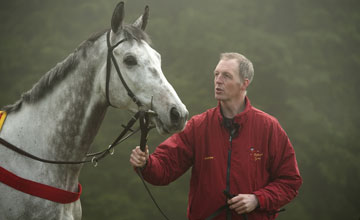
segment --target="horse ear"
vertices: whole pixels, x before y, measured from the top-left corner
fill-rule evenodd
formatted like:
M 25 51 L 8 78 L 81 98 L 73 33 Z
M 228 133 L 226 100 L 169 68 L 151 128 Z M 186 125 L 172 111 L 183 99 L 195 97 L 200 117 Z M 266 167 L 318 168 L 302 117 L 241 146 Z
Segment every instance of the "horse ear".
M 124 2 L 119 2 L 115 8 L 113 13 L 111 23 L 111 27 L 113 32 L 116 33 L 120 30 L 121 30 L 124 17 Z
M 137 27 L 143 30 L 144 31 L 146 27 L 148 21 L 149 13 L 149 6 L 146 6 L 145 9 L 144 14 L 139 17 L 133 24 L 133 26 Z

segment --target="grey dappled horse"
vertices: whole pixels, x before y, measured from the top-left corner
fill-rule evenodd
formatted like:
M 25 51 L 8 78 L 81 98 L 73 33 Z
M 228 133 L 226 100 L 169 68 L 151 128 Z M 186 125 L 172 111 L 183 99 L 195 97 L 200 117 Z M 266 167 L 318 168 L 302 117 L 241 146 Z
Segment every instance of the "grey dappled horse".
M 0 137 L 22 149 L 36 156 L 50 160 L 74 161 L 83 160 L 98 131 L 107 109 L 111 105 L 117 108 L 127 109 L 133 112 L 137 112 L 137 106 L 128 95 L 112 63 L 108 86 L 106 78 L 106 65 L 108 48 L 106 32 L 102 32 L 85 41 L 71 54 L 62 62 L 58 64 L 41 78 L 39 82 L 29 91 L 23 94 L 21 99 L 14 104 L 2 108 L 9 113 L 0 133 Z M 110 45 L 120 44 L 114 48 L 113 53 L 126 83 L 131 90 L 141 103 L 148 109 L 152 108 L 156 113 L 151 119 L 160 133 L 171 133 L 179 131 L 185 126 L 188 114 L 186 107 L 181 101 L 173 88 L 168 82 L 162 72 L 160 55 L 148 45 L 148 38 L 144 31 L 147 22 L 148 10 L 131 25 L 123 25 L 124 9 L 124 3 L 119 3 L 115 9 L 111 20 Z M 67 204 L 62 204 L 29 195 L 9 187 L 0 182 L 0 219 L 81 219 L 82 214 L 80 200 Z M 23 156 L 0 146 L 0 166 L 21 177 L 27 179 L 69 191 L 76 192 L 78 188 L 78 178 L 83 165 L 59 165 L 43 163 Z

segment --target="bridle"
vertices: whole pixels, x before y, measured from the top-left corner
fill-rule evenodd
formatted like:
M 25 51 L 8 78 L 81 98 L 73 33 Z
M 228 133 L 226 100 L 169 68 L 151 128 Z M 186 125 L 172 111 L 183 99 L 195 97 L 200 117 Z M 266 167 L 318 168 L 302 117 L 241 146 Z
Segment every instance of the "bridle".
M 113 54 L 113 50 L 122 43 L 127 40 L 126 38 L 111 46 L 110 39 L 110 29 L 106 35 L 107 44 L 108 50 L 107 56 L 106 73 L 106 96 L 108 104 L 111 105 L 109 94 L 109 86 L 111 71 L 111 60 L 114 65 L 117 73 L 123 85 L 126 90 L 128 95 L 132 100 L 138 107 L 138 111 L 135 115 L 129 122 L 127 126 L 124 129 L 123 134 L 127 129 L 130 123 L 130 128 L 134 122 L 139 118 L 141 134 L 140 143 L 140 149 L 145 152 L 147 140 L 148 132 L 153 127 L 149 127 L 149 115 L 157 115 L 151 108 L 145 111 L 144 106 L 131 90 L 124 79 L 121 72 L 118 64 Z M 137 167 L 136 171 L 140 178 L 144 186 L 153 202 L 160 212 L 165 219 L 169 220 L 169 219 L 162 210 L 156 201 L 143 178 L 141 171 L 141 168 Z M 108 149 L 104 152 L 107 152 L 114 145 L 110 145 Z M 121 140 L 120 139 L 121 134 L 117 139 Z M 116 143 L 116 139 L 114 143 Z
M 118 64 L 113 54 L 113 50 L 122 43 L 126 41 L 126 38 L 111 46 L 110 41 L 110 29 L 106 35 L 108 51 L 107 55 L 106 74 L 106 98 L 109 105 L 114 106 L 110 104 L 109 91 L 109 86 L 111 70 L 111 63 L 113 63 L 115 67 L 117 73 L 124 87 L 127 91 L 128 95 L 134 103 L 138 106 L 138 110 L 135 114 L 129 121 L 126 126 L 122 125 L 124 129 L 116 139 L 109 145 L 107 149 L 99 152 L 86 154 L 86 158 L 92 158 L 79 161 L 65 161 L 49 160 L 40 158 L 25 151 L 13 145 L 0 137 L 0 143 L 6 147 L 22 155 L 32 159 L 46 163 L 55 164 L 82 164 L 91 162 L 95 166 L 97 166 L 98 162 L 105 157 L 110 154 L 111 156 L 114 152 L 114 147 L 116 146 L 140 130 L 141 134 L 140 147 L 143 152 L 146 145 L 148 132 L 154 127 L 150 126 L 149 115 L 156 115 L 156 113 L 150 109 L 146 110 L 144 105 L 141 102 L 134 94 L 129 87 L 125 81 L 123 77 Z M 133 126 L 138 119 L 140 123 L 140 127 L 135 130 L 131 130 Z M 126 137 L 125 135 L 129 132 L 130 132 Z
M 142 151 L 145 151 L 145 148 L 147 140 L 147 135 L 149 130 L 153 128 L 148 125 L 150 125 L 149 120 L 149 116 L 151 115 L 155 116 L 156 114 L 152 109 L 152 100 L 150 109 L 146 110 L 146 108 L 136 96 L 129 87 L 124 79 L 118 64 L 114 55 L 112 51 L 122 43 L 128 40 L 126 37 L 114 45 L 111 45 L 110 38 L 111 29 L 106 34 L 106 39 L 108 51 L 107 52 L 106 75 L 106 98 L 109 105 L 113 106 L 110 101 L 109 92 L 109 85 L 111 73 L 111 64 L 112 62 L 118 75 L 123 85 L 126 90 L 128 95 L 131 99 L 138 107 L 138 111 L 129 122 L 127 126 L 124 127 L 124 131 L 122 133 L 128 130 L 131 130 L 131 127 L 135 121 L 139 119 L 140 125 L 141 134 L 140 147 Z M 117 144 L 117 142 L 113 142 L 113 144 Z M 129 123 L 131 124 L 128 129 Z M 132 135 L 134 133 L 134 132 L 130 134 Z M 118 137 L 117 139 L 122 139 Z M 111 145 L 110 144 L 109 149 Z
M 112 46 L 110 42 L 110 32 L 112 31 L 108 30 L 106 34 L 107 47 L 108 49 L 107 55 L 106 74 L 106 98 L 109 105 L 113 106 L 110 101 L 109 92 L 109 86 L 111 71 L 111 62 L 113 63 L 117 73 L 123 85 L 126 90 L 128 95 L 132 100 L 139 108 L 143 107 L 143 105 L 141 102 L 130 89 L 123 77 L 118 64 L 112 51 L 122 43 L 129 40 L 125 38 L 119 41 L 119 42 Z

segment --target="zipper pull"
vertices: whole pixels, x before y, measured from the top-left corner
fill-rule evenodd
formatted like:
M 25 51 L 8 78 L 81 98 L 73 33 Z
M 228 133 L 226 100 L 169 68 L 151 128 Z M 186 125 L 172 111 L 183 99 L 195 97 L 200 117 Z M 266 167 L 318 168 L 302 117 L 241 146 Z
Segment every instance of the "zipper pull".
M 230 146 L 229 150 L 231 153 L 232 146 L 232 142 L 233 136 L 231 134 L 229 138 Z

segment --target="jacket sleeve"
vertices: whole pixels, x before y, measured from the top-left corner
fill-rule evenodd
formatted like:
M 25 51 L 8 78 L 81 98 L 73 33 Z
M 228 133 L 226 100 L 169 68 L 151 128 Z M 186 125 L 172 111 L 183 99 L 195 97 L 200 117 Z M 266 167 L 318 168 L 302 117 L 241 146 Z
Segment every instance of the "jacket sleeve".
M 258 199 L 261 210 L 270 211 L 277 210 L 289 202 L 298 194 L 298 190 L 302 183 L 302 179 L 300 175 L 295 155 L 295 152 L 288 137 L 277 121 L 270 135 L 269 147 L 270 159 L 269 163 L 270 169 L 270 182 L 264 187 L 254 192 Z
M 193 162 L 193 120 L 189 120 L 184 131 L 175 134 L 170 137 L 162 143 L 156 148 L 155 152 L 150 155 L 146 166 L 142 172 L 145 180 L 154 185 L 167 185 L 178 178 L 183 174 L 192 166 Z

